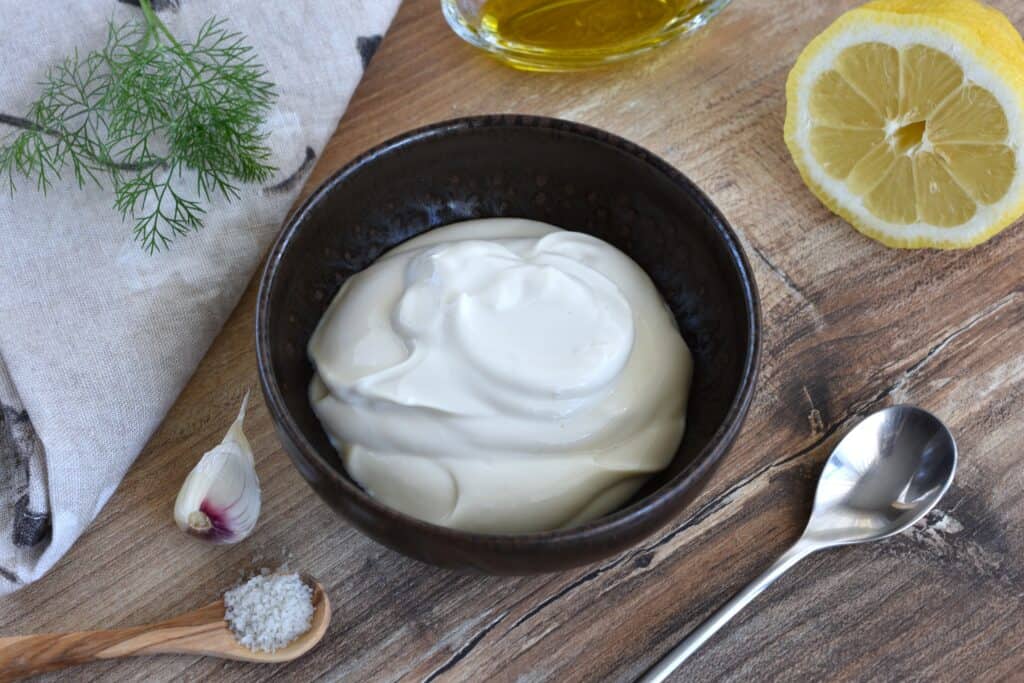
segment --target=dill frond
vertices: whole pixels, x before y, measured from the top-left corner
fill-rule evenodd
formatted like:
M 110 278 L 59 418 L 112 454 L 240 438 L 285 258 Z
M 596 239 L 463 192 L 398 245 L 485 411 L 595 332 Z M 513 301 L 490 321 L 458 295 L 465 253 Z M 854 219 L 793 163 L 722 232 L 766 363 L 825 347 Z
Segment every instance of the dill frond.
M 0 172 L 14 193 L 17 179 L 26 179 L 44 192 L 68 172 L 81 188 L 90 185 L 114 190 L 114 206 L 125 220 L 134 221 L 133 235 L 149 253 L 167 247 L 174 237 L 201 228 L 205 211 L 201 203 L 220 196 L 230 200 L 239 197 L 239 184 L 265 182 L 274 172 L 262 125 L 276 98 L 275 88 L 243 35 L 230 30 L 222 19 L 211 19 L 204 24 L 192 42 L 179 42 L 152 10 L 150 0 L 140 0 L 143 20 L 121 25 L 110 24 L 105 46 L 82 57 L 77 51 L 48 70 L 39 95 L 25 116 L 34 125 L 17 133 L 0 148 Z

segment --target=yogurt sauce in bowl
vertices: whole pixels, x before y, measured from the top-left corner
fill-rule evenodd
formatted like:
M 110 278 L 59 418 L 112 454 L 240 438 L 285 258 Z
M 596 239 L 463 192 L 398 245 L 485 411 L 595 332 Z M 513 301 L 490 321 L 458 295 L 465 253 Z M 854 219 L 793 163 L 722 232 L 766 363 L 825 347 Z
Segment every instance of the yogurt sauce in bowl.
M 351 477 L 371 495 L 395 509 L 428 522 L 472 532 L 510 534 L 570 527 L 606 514 L 626 502 L 650 475 L 669 465 L 683 436 L 692 357 L 659 293 L 645 272 L 625 254 L 595 237 L 524 219 L 483 219 L 437 228 L 397 247 L 345 283 L 318 324 L 307 349 L 316 370 L 309 388 L 310 403 Z

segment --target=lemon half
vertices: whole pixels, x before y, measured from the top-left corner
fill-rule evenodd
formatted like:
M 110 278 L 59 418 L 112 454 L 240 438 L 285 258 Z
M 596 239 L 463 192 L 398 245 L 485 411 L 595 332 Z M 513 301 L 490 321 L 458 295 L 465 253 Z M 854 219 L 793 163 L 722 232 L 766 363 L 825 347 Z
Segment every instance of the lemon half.
M 846 13 L 807 46 L 791 72 L 787 85 L 786 142 L 805 182 L 826 206 L 866 235 L 892 247 L 964 248 L 983 242 L 1024 215 L 1024 161 L 1022 121 L 1024 114 L 1024 40 L 1003 14 L 975 0 L 878 0 Z

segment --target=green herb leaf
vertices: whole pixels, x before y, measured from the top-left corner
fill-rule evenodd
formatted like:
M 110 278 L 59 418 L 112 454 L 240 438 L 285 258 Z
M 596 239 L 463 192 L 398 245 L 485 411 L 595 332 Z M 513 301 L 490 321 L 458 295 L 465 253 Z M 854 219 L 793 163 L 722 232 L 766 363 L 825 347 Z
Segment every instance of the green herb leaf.
M 15 135 L 0 148 L 0 175 L 6 176 L 12 192 L 16 191 L 16 178 L 27 179 L 44 192 L 69 171 L 80 186 L 112 187 L 115 208 L 135 223 L 133 234 L 149 253 L 166 247 L 174 237 L 200 228 L 205 211 L 201 203 L 219 195 L 230 200 L 239 197 L 239 184 L 265 182 L 276 169 L 271 164 L 263 124 L 276 98 L 274 87 L 242 34 L 230 30 L 222 19 L 207 20 L 193 42 L 179 42 L 154 13 L 149 0 L 140 0 L 144 21 L 110 26 L 105 46 L 83 57 L 76 52 L 48 70 L 39 98 L 31 105 L 26 117 L 34 126 Z

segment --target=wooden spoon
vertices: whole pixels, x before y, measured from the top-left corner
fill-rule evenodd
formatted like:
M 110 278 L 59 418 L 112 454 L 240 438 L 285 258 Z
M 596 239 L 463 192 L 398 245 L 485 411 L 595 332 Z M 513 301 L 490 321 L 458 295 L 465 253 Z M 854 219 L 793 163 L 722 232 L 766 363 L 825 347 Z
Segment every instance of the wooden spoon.
M 285 647 L 272 652 L 257 652 L 240 645 L 225 620 L 225 606 L 222 599 L 198 609 L 159 623 L 120 629 L 43 634 L 0 638 L 0 681 L 11 681 L 26 676 L 93 661 L 132 656 L 159 654 L 189 654 L 260 663 L 280 663 L 298 658 L 314 647 L 323 637 L 329 624 L 331 613 L 329 600 L 322 586 L 309 576 L 303 575 L 303 579 L 313 590 L 314 612 L 309 630 Z

